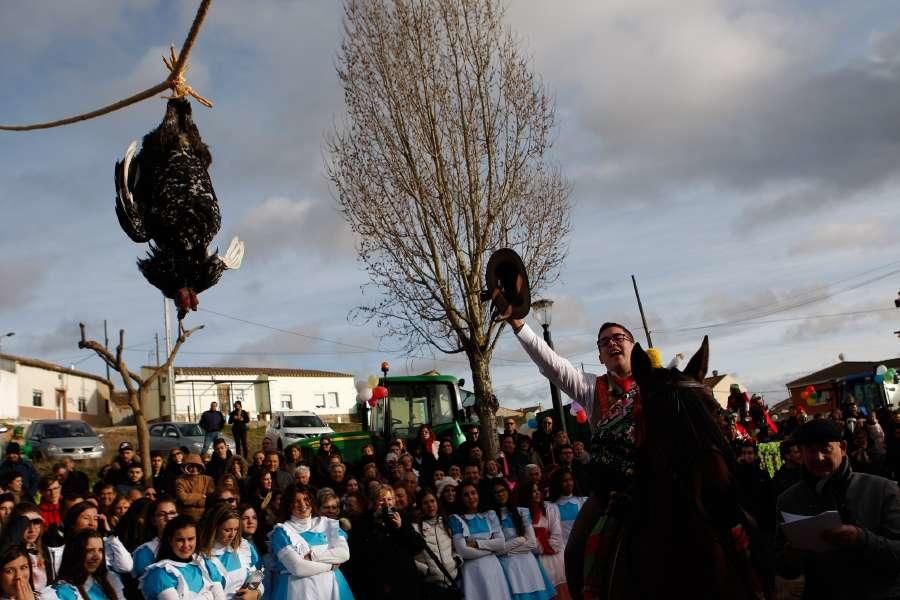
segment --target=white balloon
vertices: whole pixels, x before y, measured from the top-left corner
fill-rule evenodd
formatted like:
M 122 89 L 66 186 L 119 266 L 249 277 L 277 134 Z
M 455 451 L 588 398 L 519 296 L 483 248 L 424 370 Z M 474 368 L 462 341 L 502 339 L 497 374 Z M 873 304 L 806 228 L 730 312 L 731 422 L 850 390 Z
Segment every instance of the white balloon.
M 372 397 L 372 389 L 368 387 L 359 390 L 358 393 L 357 398 L 360 403 L 368 402 Z
M 887 371 L 888 370 L 886 366 L 882 364 L 877 367 L 875 371 L 876 375 L 884 375 Z
M 357 380 L 354 384 L 357 391 L 360 392 L 365 389 L 369 387 L 367 381 L 363 380 Z

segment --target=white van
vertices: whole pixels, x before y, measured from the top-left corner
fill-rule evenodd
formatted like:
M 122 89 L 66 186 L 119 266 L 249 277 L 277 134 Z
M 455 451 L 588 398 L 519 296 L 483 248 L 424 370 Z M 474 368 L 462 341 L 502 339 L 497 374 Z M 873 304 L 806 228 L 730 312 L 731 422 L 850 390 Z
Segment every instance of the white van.
M 274 412 L 273 417 L 268 426 L 265 435 L 279 451 L 301 439 L 318 437 L 324 434 L 334 434 L 333 429 L 326 424 L 316 413 L 309 411 L 286 411 L 282 412 Z

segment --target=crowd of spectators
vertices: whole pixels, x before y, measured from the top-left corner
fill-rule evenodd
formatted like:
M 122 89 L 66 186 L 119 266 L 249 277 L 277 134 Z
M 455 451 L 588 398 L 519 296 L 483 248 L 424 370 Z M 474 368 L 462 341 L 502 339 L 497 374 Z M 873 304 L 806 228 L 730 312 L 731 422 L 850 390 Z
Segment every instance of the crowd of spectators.
M 582 443 L 572 444 L 547 416 L 532 437 L 519 432 L 515 420 L 507 419 L 498 439 L 501 452 L 488 460 L 477 425 L 464 427 L 465 441 L 456 447 L 450 438 L 437 439 L 428 424 L 420 427 L 414 439 L 393 439 L 380 451 L 368 444 L 357 461 L 346 461 L 329 436 L 322 436 L 314 453 L 306 456 L 294 446 L 278 453 L 267 439 L 247 460 L 231 451 L 222 437 L 210 440 L 211 452 L 205 457 L 176 447 L 167 453 L 152 452 L 146 471 L 129 442 L 120 444 L 115 460 L 101 469 L 94 484 L 68 460 L 53 466 L 51 475 L 40 477 L 15 443 L 8 444 L 0 470 L 0 554 L 3 598 L 223 598 L 386 598 L 434 596 L 438 597 L 568 599 L 562 550 L 582 503 L 588 456 Z

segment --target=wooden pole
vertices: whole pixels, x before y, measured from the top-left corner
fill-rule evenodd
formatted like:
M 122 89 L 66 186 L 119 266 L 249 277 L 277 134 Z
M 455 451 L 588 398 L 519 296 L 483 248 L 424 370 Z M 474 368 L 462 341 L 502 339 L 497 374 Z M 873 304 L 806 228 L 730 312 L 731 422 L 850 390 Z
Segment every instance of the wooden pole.
M 639 310 L 644 330 L 646 335 L 648 348 L 652 348 L 653 346 L 651 338 L 651 333 L 648 327 L 640 296 L 639 293 L 635 277 L 633 274 L 631 276 Z

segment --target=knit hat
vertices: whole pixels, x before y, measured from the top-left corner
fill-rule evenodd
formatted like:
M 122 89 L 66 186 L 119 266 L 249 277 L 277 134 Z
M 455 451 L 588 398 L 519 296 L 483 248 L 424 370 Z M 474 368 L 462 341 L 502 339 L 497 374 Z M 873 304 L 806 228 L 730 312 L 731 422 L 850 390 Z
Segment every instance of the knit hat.
M 833 442 L 840 442 L 843 438 L 843 432 L 840 424 L 829 419 L 814 419 L 800 426 L 793 436 L 798 444 L 813 444 Z
M 6 449 L 6 454 L 21 454 L 20 444 L 12 441 L 7 444 Z
M 436 484 L 436 491 L 439 498 L 447 486 L 458 487 L 459 483 L 455 478 L 447 476 L 439 480 Z
M 126 441 L 122 441 L 124 442 L 121 442 L 118 448 L 119 452 L 126 450 L 133 450 L 133 446 L 128 442 Z

